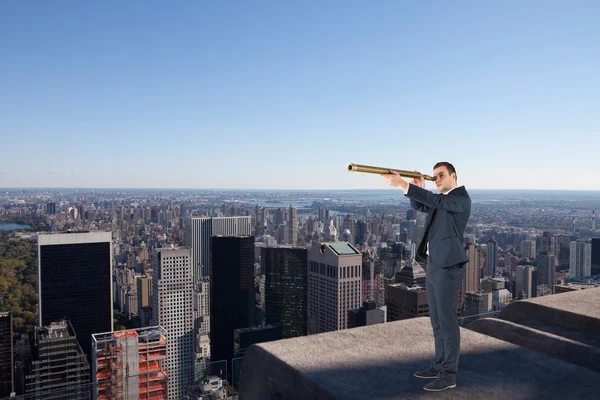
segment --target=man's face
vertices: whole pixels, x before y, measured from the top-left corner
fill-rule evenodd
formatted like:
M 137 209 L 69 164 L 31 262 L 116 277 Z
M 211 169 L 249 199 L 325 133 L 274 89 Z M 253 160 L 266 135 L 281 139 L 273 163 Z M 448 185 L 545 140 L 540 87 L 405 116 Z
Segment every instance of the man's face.
M 436 187 L 440 193 L 445 193 L 452 189 L 457 186 L 455 180 L 456 174 L 449 174 L 447 167 L 441 166 L 433 170 L 433 175 L 436 179 Z

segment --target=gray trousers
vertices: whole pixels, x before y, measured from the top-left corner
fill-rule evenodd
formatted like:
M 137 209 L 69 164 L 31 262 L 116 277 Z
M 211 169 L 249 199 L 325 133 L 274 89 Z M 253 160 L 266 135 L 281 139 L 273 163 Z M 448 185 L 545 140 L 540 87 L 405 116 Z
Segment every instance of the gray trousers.
M 441 376 L 457 377 L 458 372 L 458 365 L 460 349 L 460 330 L 457 315 L 459 295 L 466 269 L 457 265 L 446 268 L 439 267 L 429 259 L 426 269 L 426 290 L 429 308 L 429 313 L 435 341 L 435 357 L 431 367 L 440 372 Z

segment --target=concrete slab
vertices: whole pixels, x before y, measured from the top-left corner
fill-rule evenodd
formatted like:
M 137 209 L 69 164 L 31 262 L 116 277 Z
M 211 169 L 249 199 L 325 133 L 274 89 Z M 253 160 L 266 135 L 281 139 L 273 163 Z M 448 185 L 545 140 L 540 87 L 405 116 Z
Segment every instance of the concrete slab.
M 585 332 L 596 333 L 600 333 L 600 288 L 585 289 L 587 290 L 559 294 L 518 301 L 510 304 L 498 315 L 498 318 L 522 324 L 531 321 L 535 321 L 542 322 L 547 325 L 563 326 L 573 328 Z
M 576 334 L 579 332 L 566 328 L 559 328 L 537 324 L 536 328 L 499 319 L 491 318 L 483 318 L 471 323 L 465 328 L 486 335 L 554 357 L 600 372 L 600 347 L 597 346 L 598 340 L 593 340 L 592 335 L 584 333 Z M 566 330 L 569 337 L 564 336 Z
M 457 388 L 438 393 L 426 392 L 421 388 L 429 381 L 413 377 L 412 372 L 428 367 L 434 353 L 432 329 L 428 318 L 418 318 L 353 329 L 272 342 L 251 346 L 245 356 L 242 366 L 240 386 L 240 399 L 423 399 L 517 399 L 558 398 L 597 399 L 600 393 L 600 373 L 466 329 L 461 328 L 461 355 Z

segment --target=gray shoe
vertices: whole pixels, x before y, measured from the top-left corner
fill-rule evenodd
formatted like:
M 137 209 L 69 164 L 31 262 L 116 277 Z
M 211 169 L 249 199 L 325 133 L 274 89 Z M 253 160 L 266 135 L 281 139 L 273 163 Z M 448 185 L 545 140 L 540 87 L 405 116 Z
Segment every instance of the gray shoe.
M 430 379 L 435 378 L 436 380 L 439 376 L 439 372 L 432 368 L 422 371 L 418 371 L 413 374 L 415 377 L 425 379 Z
M 441 377 L 441 375 L 438 379 L 426 385 L 422 388 L 428 391 L 443 391 L 447 389 L 451 389 L 456 387 L 456 382 L 455 378 L 451 377 Z

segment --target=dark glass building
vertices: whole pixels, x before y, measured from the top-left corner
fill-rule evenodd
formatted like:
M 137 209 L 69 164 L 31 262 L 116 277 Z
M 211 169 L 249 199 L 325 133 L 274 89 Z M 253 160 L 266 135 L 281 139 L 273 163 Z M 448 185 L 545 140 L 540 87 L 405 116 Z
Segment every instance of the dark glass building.
M 592 246 L 591 255 L 591 274 L 594 275 L 600 274 L 600 238 L 592 238 L 591 241 L 591 248 Z
M 263 273 L 265 282 L 264 293 L 265 324 L 282 324 L 283 338 L 289 338 L 307 335 L 308 315 L 307 305 L 308 301 L 308 251 L 304 248 L 290 248 L 281 247 L 277 248 L 261 248 L 261 258 L 263 266 Z
M 14 390 L 14 377 L 13 373 L 14 357 L 12 337 L 12 314 L 9 312 L 0 312 L 0 398 L 9 397 Z
M 234 354 L 234 330 L 255 326 L 254 258 L 254 236 L 212 236 L 211 240 L 210 253 L 210 303 L 211 361 L 217 361 L 226 360 L 230 366 Z
M 77 232 L 75 233 L 39 233 L 38 238 L 39 305 L 40 325 L 46 326 L 53 322 L 68 318 L 77 334 L 77 338 L 84 353 L 89 356 L 91 352 L 91 334 L 113 331 L 112 292 L 112 253 L 111 248 L 112 234 L 108 232 Z
M 76 334 L 68 320 L 53 322 L 43 327 L 36 327 L 34 334 L 34 344 L 32 350 L 32 358 L 25 377 L 25 391 L 27 399 L 60 400 L 66 399 L 73 400 L 86 400 L 91 399 L 90 374 L 90 366 L 77 340 Z

